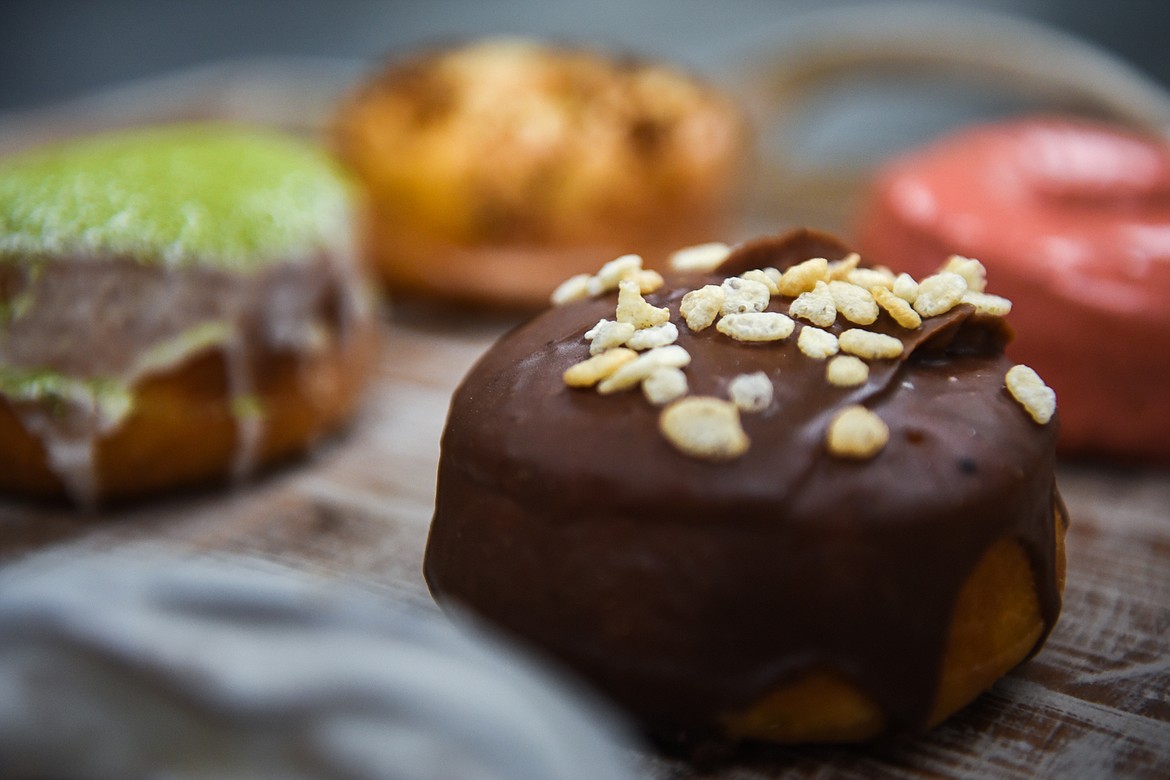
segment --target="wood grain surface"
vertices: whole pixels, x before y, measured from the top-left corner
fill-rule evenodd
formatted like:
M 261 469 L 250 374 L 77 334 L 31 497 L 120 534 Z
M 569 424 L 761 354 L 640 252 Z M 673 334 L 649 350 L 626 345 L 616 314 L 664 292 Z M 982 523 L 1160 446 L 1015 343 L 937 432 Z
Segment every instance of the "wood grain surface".
M 906 778 L 1170 777 L 1170 471 L 1066 462 L 1059 479 L 1071 513 L 1068 583 L 1063 615 L 1044 650 L 947 723 L 925 736 L 851 748 L 751 748 L 698 765 L 648 750 L 637 759 L 646 778 L 752 780 L 783 777 Z M 439 437 L 451 392 L 472 362 L 509 324 L 508 320 L 479 318 L 405 305 L 385 317 L 385 338 L 374 381 L 360 417 L 345 434 L 329 442 L 310 458 L 233 489 L 205 491 L 86 516 L 66 507 L 0 502 L 0 564 L 48 551 L 81 557 L 113 546 L 174 551 L 193 556 L 245 555 L 274 560 L 349 582 L 419 610 L 435 610 L 421 576 L 421 562 L 432 506 Z

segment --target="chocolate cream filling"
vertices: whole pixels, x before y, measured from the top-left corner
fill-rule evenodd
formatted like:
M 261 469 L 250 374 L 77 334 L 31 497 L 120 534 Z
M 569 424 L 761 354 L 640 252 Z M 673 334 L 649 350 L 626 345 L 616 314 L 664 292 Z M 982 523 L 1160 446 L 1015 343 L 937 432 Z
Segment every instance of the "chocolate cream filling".
M 991 544 L 1005 537 L 1017 540 L 1029 554 L 1043 618 L 1050 629 L 1060 609 L 1053 516 L 1062 512 L 1054 481 L 1055 423 L 1039 427 L 1004 389 L 1006 325 L 963 304 L 909 332 L 883 314 L 868 329 L 898 337 L 906 348 L 900 359 L 871 361 L 866 384 L 842 389 L 825 381 L 825 362 L 806 357 L 796 347 L 800 327 L 784 342 L 739 343 L 711 328 L 693 333 L 678 314 L 683 293 L 753 268 L 785 267 L 810 256 L 842 257 L 842 248 L 807 237 L 803 243 L 771 238 L 740 246 L 717 273 L 670 277 L 662 290 L 646 297 L 654 306 L 668 306 L 692 363 L 685 369 L 691 394 L 725 397 L 734 376 L 763 370 L 775 387 L 774 401 L 760 413 L 741 415 L 751 449 L 732 464 L 701 461 L 677 452 L 658 431 L 658 412 L 637 390 L 607 396 L 564 386 L 562 371 L 589 356 L 583 334 L 602 317 L 613 318 L 616 294 L 555 308 L 508 334 L 478 362 L 455 393 L 442 443 L 435 512 L 424 567 L 435 597 L 464 604 L 566 662 L 655 727 L 701 731 L 714 728 L 720 715 L 741 710 L 805 672 L 827 669 L 841 675 L 877 702 L 893 732 L 923 727 L 933 706 L 955 597 Z M 887 446 L 871 460 L 853 461 L 830 455 L 824 443 L 828 419 L 846 404 L 863 404 L 891 428 Z M 789 299 L 773 296 L 768 311 L 787 312 Z M 840 321 L 828 329 L 837 335 L 851 324 Z
M 96 442 L 115 431 L 133 408 L 136 385 L 145 378 L 172 370 L 203 351 L 216 348 L 224 357 L 232 406 L 238 429 L 232 473 L 239 478 L 254 470 L 265 414 L 255 395 L 254 360 L 270 351 L 309 356 L 346 337 L 350 327 L 367 306 L 350 260 L 319 251 L 314 257 L 268 263 L 249 272 L 208 265 L 168 266 L 127 257 L 42 257 L 0 265 L 0 396 L 14 409 L 25 428 L 42 442 L 50 465 L 73 500 L 91 506 L 99 494 L 94 459 Z

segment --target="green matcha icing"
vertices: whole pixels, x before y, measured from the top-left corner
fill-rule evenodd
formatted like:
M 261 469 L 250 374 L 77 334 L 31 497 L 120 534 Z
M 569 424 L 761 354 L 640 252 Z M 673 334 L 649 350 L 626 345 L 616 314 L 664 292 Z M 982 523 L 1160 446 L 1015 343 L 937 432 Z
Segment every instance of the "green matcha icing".
M 248 272 L 273 259 L 297 260 L 317 249 L 345 250 L 349 247 L 353 193 L 342 173 L 324 153 L 300 141 L 269 132 L 218 125 L 178 125 L 103 135 L 30 152 L 0 162 L 0 260 L 48 254 L 91 256 L 115 254 L 173 266 L 208 265 Z

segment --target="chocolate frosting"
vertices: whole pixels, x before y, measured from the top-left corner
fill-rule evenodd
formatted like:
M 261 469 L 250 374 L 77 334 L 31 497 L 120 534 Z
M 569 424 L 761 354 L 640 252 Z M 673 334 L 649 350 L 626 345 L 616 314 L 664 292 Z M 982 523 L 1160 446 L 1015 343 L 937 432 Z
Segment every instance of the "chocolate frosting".
M 763 370 L 773 382 L 776 396 L 764 411 L 741 416 L 751 449 L 733 463 L 711 463 L 678 453 L 657 431 L 658 410 L 636 390 L 608 396 L 564 386 L 562 371 L 589 356 L 583 333 L 601 318 L 614 316 L 614 294 L 550 310 L 503 337 L 475 366 L 455 393 L 442 443 L 435 514 L 425 561 L 426 578 L 436 598 L 463 603 L 560 658 L 656 727 L 702 731 L 808 669 L 834 669 L 875 700 L 893 731 L 922 727 L 933 705 L 953 604 L 969 573 L 995 540 L 1015 537 L 1031 557 L 1043 617 L 1050 628 L 1059 611 L 1053 516 L 1060 511 L 1054 480 L 1055 422 L 1039 427 L 1004 389 L 1006 325 L 963 304 L 909 332 L 883 314 L 869 329 L 901 338 L 906 348 L 901 359 L 870 361 L 870 379 L 860 387 L 839 388 L 826 383 L 824 362 L 807 358 L 796 347 L 799 329 L 782 343 L 737 343 L 712 328 L 692 333 L 678 314 L 682 294 L 751 268 L 784 267 L 811 256 L 843 257 L 845 248 L 827 237 L 807 231 L 741 245 L 716 273 L 672 277 L 648 302 L 669 308 L 692 362 L 686 369 L 691 393 L 724 397 L 734 376 Z M 875 458 L 861 462 L 831 456 L 823 445 L 828 420 L 842 405 L 863 404 L 889 424 L 891 440 Z M 790 300 L 774 295 L 768 310 L 785 312 Z

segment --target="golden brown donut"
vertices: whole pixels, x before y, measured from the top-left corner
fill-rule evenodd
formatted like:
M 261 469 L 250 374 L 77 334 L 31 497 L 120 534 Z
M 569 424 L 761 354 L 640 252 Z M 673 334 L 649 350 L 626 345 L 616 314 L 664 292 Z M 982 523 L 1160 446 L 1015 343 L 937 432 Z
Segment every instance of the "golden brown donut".
M 1055 399 L 1039 378 L 1002 354 L 1010 332 L 1000 317 L 1006 303 L 987 291 L 979 265 L 948 261 L 943 272 L 914 281 L 864 265 L 829 235 L 800 231 L 722 250 L 711 247 L 679 256 L 680 269 L 656 280 L 628 258 L 606 265 L 589 284 L 560 288 L 558 305 L 505 336 L 473 367 L 454 396 L 442 442 L 435 510 L 423 570 L 437 600 L 471 609 L 570 666 L 667 739 L 754 739 L 778 742 L 845 742 L 930 728 L 963 706 L 1040 647 L 1060 612 L 1066 517 L 1055 486 Z
M 367 80 L 338 110 L 332 137 L 341 160 L 357 175 L 369 195 L 374 256 L 392 290 L 504 306 L 539 307 L 558 282 L 570 274 L 593 269 L 596 256 L 634 250 L 651 256 L 719 234 L 735 192 L 745 147 L 745 128 L 739 112 L 715 90 L 665 65 L 517 39 L 490 39 L 451 48 L 426 51 L 393 62 Z
M 295 454 L 343 422 L 354 409 L 375 342 L 375 319 L 356 253 L 353 188 L 323 153 L 279 135 L 229 127 L 193 125 L 106 134 L 24 154 L 0 163 L 0 463 L 0 491 L 42 497 L 65 495 L 85 506 L 107 498 L 130 498 L 179 486 L 248 475 L 268 463 Z

